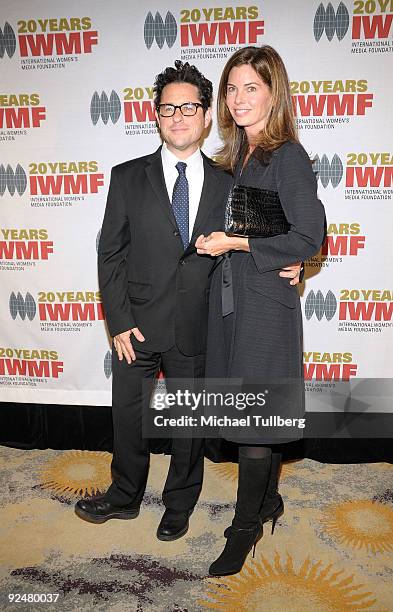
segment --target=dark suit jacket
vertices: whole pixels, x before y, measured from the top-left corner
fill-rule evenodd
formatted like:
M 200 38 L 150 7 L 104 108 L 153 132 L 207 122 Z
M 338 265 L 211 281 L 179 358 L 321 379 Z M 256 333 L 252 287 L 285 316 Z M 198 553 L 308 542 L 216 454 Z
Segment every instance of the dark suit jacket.
M 225 203 L 231 182 L 229 175 L 215 167 L 212 161 L 203 154 L 204 170 L 204 182 L 197 215 L 189 247 L 185 252 L 167 193 L 162 166 L 160 147 L 155 153 L 117 165 L 112 170 L 109 191 L 98 251 L 98 266 L 99 282 L 109 331 L 112 336 L 137 326 L 146 338 L 145 342 L 140 343 L 132 336 L 132 344 L 143 351 L 163 352 L 176 344 L 180 351 L 186 355 L 204 354 L 206 343 L 208 299 L 210 279 L 209 274 L 214 264 L 214 258 L 196 255 L 195 240 L 199 235 L 222 229 Z

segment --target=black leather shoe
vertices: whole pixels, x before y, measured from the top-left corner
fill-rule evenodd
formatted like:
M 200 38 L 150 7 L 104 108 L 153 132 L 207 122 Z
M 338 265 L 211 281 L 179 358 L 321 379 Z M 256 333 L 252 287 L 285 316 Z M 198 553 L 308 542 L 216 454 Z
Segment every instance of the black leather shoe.
M 95 497 L 97 498 L 79 500 L 75 506 L 75 512 L 78 517 L 89 522 L 99 524 L 103 523 L 110 519 L 135 519 L 139 514 L 140 507 L 132 504 L 122 507 L 114 506 L 103 497 Z
M 167 508 L 164 513 L 157 530 L 157 539 L 164 541 L 172 541 L 180 538 L 187 533 L 189 526 L 189 517 L 193 510 L 181 511 L 177 511 Z

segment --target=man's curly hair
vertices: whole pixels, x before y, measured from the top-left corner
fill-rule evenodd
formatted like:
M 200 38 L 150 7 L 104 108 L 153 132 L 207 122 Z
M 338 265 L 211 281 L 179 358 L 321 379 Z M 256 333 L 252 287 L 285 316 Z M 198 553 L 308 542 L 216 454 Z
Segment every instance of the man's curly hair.
M 156 107 L 160 104 L 161 100 L 162 92 L 165 86 L 172 83 L 188 83 L 197 87 L 198 89 L 200 101 L 203 107 L 204 113 L 211 105 L 212 101 L 213 89 L 212 82 L 203 76 L 201 72 L 194 66 L 187 62 L 183 64 L 181 60 L 174 61 L 175 67 L 168 67 L 156 77 L 153 90 L 155 95 L 154 100 Z

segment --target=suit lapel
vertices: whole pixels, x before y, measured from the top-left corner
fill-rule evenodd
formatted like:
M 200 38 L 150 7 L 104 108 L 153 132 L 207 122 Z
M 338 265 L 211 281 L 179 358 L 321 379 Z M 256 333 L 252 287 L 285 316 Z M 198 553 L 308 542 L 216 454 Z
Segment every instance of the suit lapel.
M 148 179 L 157 197 L 157 199 L 163 210 L 167 216 L 173 227 L 177 229 L 176 221 L 173 212 L 172 206 L 168 195 L 163 172 L 161 154 L 161 146 L 151 157 L 145 171 Z
M 203 225 L 211 209 L 211 206 L 217 193 L 217 184 L 218 182 L 216 173 L 210 164 L 207 157 L 202 152 L 204 167 L 204 180 L 197 214 L 194 225 L 192 236 L 190 242 L 195 241 L 199 234 L 199 230 Z
M 218 181 L 216 173 L 209 162 L 207 158 L 202 152 L 204 168 L 204 179 L 197 215 L 195 221 L 192 235 L 190 240 L 190 244 L 184 253 L 183 257 L 188 255 L 195 251 L 195 246 L 191 245 L 196 239 L 210 211 L 212 203 L 217 194 L 217 185 Z M 178 230 L 171 203 L 167 192 L 162 165 L 161 151 L 160 147 L 150 158 L 145 170 L 148 179 L 156 195 L 157 200 L 174 228 Z

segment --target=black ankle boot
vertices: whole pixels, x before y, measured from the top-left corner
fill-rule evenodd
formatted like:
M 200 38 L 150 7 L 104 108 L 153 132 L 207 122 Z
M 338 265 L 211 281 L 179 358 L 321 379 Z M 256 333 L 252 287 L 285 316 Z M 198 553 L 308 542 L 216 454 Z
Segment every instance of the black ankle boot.
M 209 568 L 210 575 L 228 575 L 237 573 L 241 570 L 248 554 L 253 546 L 255 551 L 255 546 L 263 534 L 263 527 L 259 515 L 269 480 L 271 457 L 261 458 L 249 458 L 239 449 L 239 479 L 235 515 L 231 527 L 226 531 L 227 541 L 224 550 Z
M 232 526 L 228 528 L 227 542 L 223 551 L 219 557 L 213 562 L 209 569 L 209 574 L 214 576 L 229 575 L 237 573 L 241 570 L 248 554 L 253 547 L 253 556 L 254 558 L 256 545 L 263 535 L 263 526 L 259 524 L 254 527 L 247 529 L 236 528 Z

